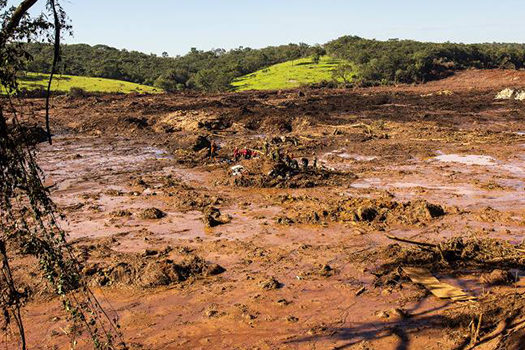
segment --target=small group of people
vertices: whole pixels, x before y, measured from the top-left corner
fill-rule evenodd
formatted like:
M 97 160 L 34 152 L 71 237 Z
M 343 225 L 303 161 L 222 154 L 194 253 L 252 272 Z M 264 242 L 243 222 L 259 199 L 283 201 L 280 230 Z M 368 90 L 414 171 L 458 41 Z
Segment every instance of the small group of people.
M 238 161 L 242 158 L 243 159 L 249 159 L 254 158 L 258 156 L 258 152 L 247 148 L 241 149 L 240 150 L 236 147 L 234 150 L 233 155 L 234 161 Z
M 269 157 L 275 162 L 282 162 L 291 169 L 299 171 L 299 170 L 307 171 L 310 164 L 309 159 L 304 157 L 300 159 L 301 163 L 301 169 L 300 169 L 298 159 L 297 161 L 292 153 L 287 153 L 283 155 L 280 147 L 276 146 L 272 148 L 269 142 L 265 141 L 263 145 L 263 149 L 262 153 L 264 156 Z M 261 154 L 260 152 L 247 148 L 240 149 L 237 147 L 235 147 L 233 153 L 233 161 L 237 162 L 241 159 L 251 159 L 260 156 Z M 318 159 L 315 155 L 311 166 L 315 169 L 317 166 Z M 214 144 L 212 141 L 212 148 Z

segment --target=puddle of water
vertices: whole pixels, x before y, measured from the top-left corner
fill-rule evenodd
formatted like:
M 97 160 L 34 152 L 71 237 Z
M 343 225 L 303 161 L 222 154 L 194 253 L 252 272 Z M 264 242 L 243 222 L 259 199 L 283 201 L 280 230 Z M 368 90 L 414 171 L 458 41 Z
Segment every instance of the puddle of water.
M 443 154 L 435 157 L 432 159 L 439 161 L 449 163 L 451 162 L 456 163 L 460 163 L 468 165 L 490 166 L 495 164 L 495 160 L 493 157 L 481 155 L 469 155 L 447 154 Z
M 377 159 L 377 157 L 375 156 L 366 156 L 354 154 L 342 153 L 336 155 L 340 157 L 340 158 L 347 159 L 352 159 L 358 161 L 362 161 L 366 162 L 367 161 L 371 161 Z
M 325 153 L 321 158 L 326 158 L 331 156 L 335 156 L 344 159 L 352 159 L 352 160 L 365 162 L 374 160 L 379 158 L 376 156 L 368 156 L 356 154 L 347 153 L 344 149 L 340 149 Z
M 364 179 L 357 181 L 353 182 L 350 186 L 353 188 L 360 189 L 368 189 L 373 187 L 375 188 L 379 188 L 381 187 L 383 183 L 381 179 L 377 178 L 370 178 L 368 179 Z

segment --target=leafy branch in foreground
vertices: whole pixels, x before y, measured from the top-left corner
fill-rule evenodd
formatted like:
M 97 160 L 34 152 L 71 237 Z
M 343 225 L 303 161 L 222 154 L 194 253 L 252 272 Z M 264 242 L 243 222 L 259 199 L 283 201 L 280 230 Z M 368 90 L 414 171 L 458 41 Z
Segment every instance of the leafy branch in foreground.
M 68 29 L 66 15 L 56 0 L 46 0 L 46 12 L 35 18 L 29 16 L 28 12 L 39 0 L 22 0 L 17 7 L 7 7 L 7 0 L 0 0 L 0 19 L 1 23 L 0 44 L 0 85 L 10 96 L 0 99 L 0 313 L 0 327 L 5 333 L 10 332 L 13 323 L 17 331 L 20 347 L 25 350 L 27 346 L 21 310 L 28 298 L 28 292 L 21 289 L 11 266 L 14 258 L 29 255 L 36 258 L 43 276 L 49 283 L 54 293 L 60 298 L 75 331 L 72 336 L 79 336 L 84 330 L 91 337 L 94 348 L 99 349 L 125 348 L 116 321 L 108 316 L 82 278 L 81 267 L 65 240 L 65 233 L 58 224 L 55 206 L 49 196 L 49 192 L 42 182 L 42 173 L 35 160 L 35 149 L 30 144 L 26 131 L 21 124 L 23 117 L 21 109 L 16 107 L 10 95 L 18 91 L 17 75 L 23 66 L 23 62 L 29 58 L 21 42 L 39 39 L 47 39 L 53 41 L 56 47 L 53 68 L 58 63 L 59 55 L 61 29 Z M 51 13 L 52 21 L 47 20 L 47 13 Z

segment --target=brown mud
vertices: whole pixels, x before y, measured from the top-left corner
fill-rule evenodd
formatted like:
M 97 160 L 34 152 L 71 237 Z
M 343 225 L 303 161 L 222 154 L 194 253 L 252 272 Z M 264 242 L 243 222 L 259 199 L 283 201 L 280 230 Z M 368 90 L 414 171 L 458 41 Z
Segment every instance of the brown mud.
M 130 349 L 466 349 L 475 344 L 479 349 L 520 348 L 523 344 L 525 254 L 520 250 L 525 230 L 525 105 L 518 101 L 495 101 L 494 96 L 505 87 L 525 87 L 524 72 L 468 71 L 428 85 L 348 90 L 311 89 L 212 95 L 188 94 L 149 96 L 130 95 L 77 98 L 60 97 L 53 100 L 54 144 L 39 144 L 39 160 L 53 197 L 65 217 L 61 222 L 93 288 L 112 317 L 117 315 Z M 34 262 L 18 256 L 16 274 L 32 293 L 24 312 L 31 349 L 69 349 L 68 334 L 59 301 L 50 297 L 43 283 L 36 283 Z M 473 303 L 437 299 L 422 286 L 413 284 L 399 269 L 404 266 L 425 266 L 438 278 L 479 298 Z M 234 148 L 255 150 L 257 158 L 232 160 Z M 437 245 L 440 251 L 392 240 L 385 235 Z M 299 166 L 271 159 L 276 154 L 293 156 Z M 35 122 L 44 114 L 42 100 L 28 100 L 37 110 Z M 208 154 L 212 142 L 219 147 L 216 156 Z M 308 159 L 308 167 L 303 167 L 302 158 Z M 231 168 L 240 165 L 238 174 Z

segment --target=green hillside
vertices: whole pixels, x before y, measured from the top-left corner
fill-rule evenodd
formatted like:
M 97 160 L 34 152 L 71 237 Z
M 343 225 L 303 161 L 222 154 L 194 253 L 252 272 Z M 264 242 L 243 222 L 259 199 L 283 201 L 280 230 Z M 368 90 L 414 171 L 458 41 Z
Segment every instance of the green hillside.
M 65 75 L 56 75 L 53 80 L 52 85 L 52 90 L 57 91 L 68 92 L 72 88 L 80 88 L 88 92 L 126 93 L 136 92 L 141 93 L 159 93 L 163 90 L 154 87 L 123 81 L 101 78 L 99 78 Z M 19 82 L 21 89 L 33 90 L 37 89 L 46 88 L 48 83 L 49 75 L 37 73 L 27 73 L 20 77 Z
M 317 64 L 313 62 L 312 58 L 307 58 L 299 59 L 278 64 L 272 66 L 244 76 L 236 79 L 232 84 L 236 91 L 255 90 L 262 90 L 285 89 L 292 88 L 324 81 L 333 81 L 332 71 L 340 64 L 348 62 L 327 56 L 323 56 Z

